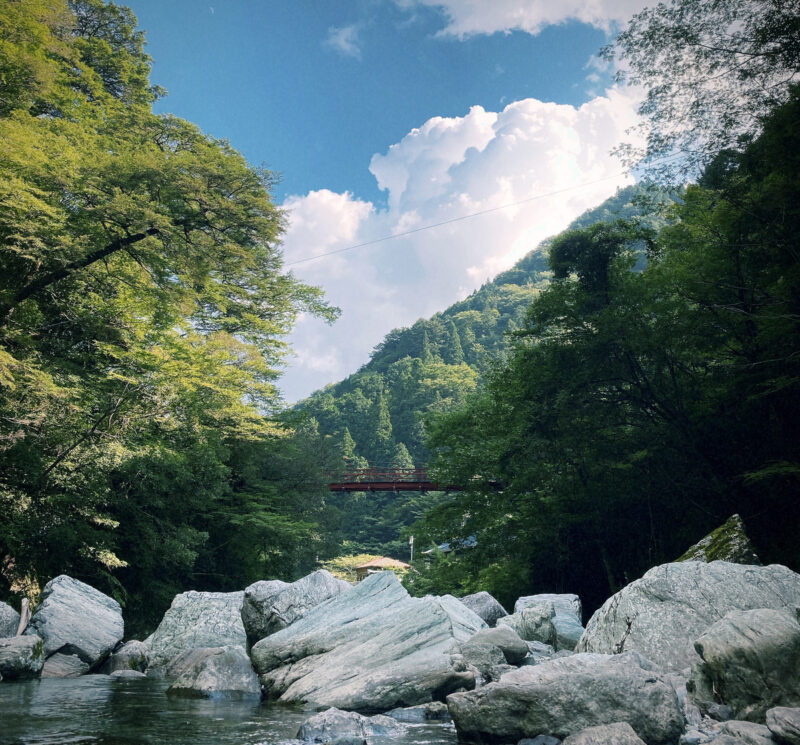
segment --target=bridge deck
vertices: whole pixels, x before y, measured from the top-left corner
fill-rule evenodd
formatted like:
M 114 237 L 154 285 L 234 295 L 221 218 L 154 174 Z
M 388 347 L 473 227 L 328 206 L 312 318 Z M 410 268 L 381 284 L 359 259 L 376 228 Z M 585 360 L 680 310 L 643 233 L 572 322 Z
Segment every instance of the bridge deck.
M 349 492 L 364 491 L 374 492 L 379 491 L 458 491 L 458 487 L 441 485 L 429 480 L 425 469 L 416 468 L 408 469 L 365 468 L 349 470 L 339 475 L 335 481 L 331 481 L 328 485 L 331 491 Z

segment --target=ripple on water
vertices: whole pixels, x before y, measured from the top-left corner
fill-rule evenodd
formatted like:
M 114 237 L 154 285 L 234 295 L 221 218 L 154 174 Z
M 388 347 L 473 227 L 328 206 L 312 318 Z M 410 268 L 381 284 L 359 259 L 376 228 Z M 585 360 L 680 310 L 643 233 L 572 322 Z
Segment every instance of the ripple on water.
M 293 738 L 303 720 L 310 715 L 311 710 L 300 707 L 263 704 L 259 702 L 178 698 L 165 695 L 165 681 L 146 678 L 122 680 L 99 675 L 90 675 L 77 679 L 50 679 L 0 684 L 0 744 L 9 745 L 265 745 Z M 456 738 L 453 726 L 431 725 L 411 725 L 403 736 L 384 741 L 399 745 L 455 745 Z

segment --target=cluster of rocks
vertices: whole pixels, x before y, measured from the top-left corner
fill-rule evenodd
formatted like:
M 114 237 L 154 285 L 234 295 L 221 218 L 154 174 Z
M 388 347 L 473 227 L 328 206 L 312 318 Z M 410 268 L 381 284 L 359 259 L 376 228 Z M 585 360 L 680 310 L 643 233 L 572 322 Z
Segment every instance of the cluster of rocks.
M 295 582 L 261 581 L 235 593 L 188 592 L 177 595 L 155 632 L 145 640 L 122 643 L 124 626 L 118 604 L 97 590 L 63 575 L 49 583 L 24 635 L 12 636 L 17 620 L 9 607 L 0 605 L 0 674 L 6 679 L 103 673 L 119 678 L 157 676 L 168 679 L 170 695 L 218 697 L 263 697 L 284 702 L 307 702 L 324 710 L 305 721 L 296 738 L 303 743 L 359 743 L 396 734 L 413 722 L 452 719 L 461 742 L 584 745 L 615 743 L 619 745 L 800 745 L 800 576 L 784 567 L 701 560 L 693 558 L 656 567 L 609 599 L 583 627 L 581 601 L 575 594 L 545 594 L 518 598 L 511 615 L 485 591 L 458 600 L 452 596 L 411 598 L 392 572 L 378 572 L 354 587 L 321 570 Z

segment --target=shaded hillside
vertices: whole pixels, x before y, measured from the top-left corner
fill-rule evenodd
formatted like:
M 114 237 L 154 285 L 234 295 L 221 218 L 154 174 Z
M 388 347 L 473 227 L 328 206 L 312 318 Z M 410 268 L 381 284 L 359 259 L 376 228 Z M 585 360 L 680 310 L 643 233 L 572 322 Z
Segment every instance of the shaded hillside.
M 428 413 L 450 410 L 464 402 L 466 396 L 475 390 L 491 367 L 506 352 L 509 334 L 521 326 L 530 303 L 549 282 L 547 255 L 548 241 L 544 241 L 515 265 L 461 301 L 427 319 L 421 319 L 410 327 L 392 330 L 373 351 L 370 361 L 353 375 L 314 394 L 296 407 L 316 419 L 321 433 L 332 436 L 342 449 L 345 460 L 352 465 L 392 465 L 407 466 L 424 463 L 429 455 L 424 443 L 424 418 Z M 581 216 L 570 225 L 570 229 L 585 227 L 596 222 L 628 218 L 641 214 L 645 189 L 632 185 Z

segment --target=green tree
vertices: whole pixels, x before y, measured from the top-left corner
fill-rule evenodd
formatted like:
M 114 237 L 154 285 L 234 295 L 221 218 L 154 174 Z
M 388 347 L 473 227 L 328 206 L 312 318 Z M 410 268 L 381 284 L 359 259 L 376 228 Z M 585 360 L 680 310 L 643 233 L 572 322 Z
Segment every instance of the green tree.
M 623 72 L 618 77 L 647 89 L 647 95 L 638 112 L 644 116 L 645 149 L 622 148 L 630 162 L 644 161 L 652 175 L 684 182 L 688 172 L 696 178 L 703 167 L 720 151 L 752 138 L 759 132 L 762 118 L 788 98 L 790 88 L 800 70 L 800 5 L 796 0 L 727 0 L 723 2 L 704 2 L 700 0 L 673 0 L 641 10 L 603 53 L 607 59 L 619 58 Z M 680 152 L 682 159 L 669 158 Z
M 457 365 L 464 362 L 464 354 L 458 330 L 455 324 L 451 317 L 447 322 L 447 339 L 444 351 L 444 360 L 449 364 Z
M 189 573 L 211 531 L 191 515 L 208 511 L 230 490 L 232 443 L 286 435 L 268 416 L 281 405 L 275 382 L 285 347 L 283 338 L 302 309 L 333 318 L 318 292 L 282 272 L 279 242 L 283 218 L 270 199 L 271 174 L 251 167 L 228 143 L 207 136 L 191 123 L 150 110 L 159 91 L 148 84 L 150 61 L 130 10 L 96 0 L 54 1 L 18 0 L 0 6 L 0 75 L 4 84 L 0 104 L 0 492 L 0 559 L 6 581 L 19 588 L 67 571 L 125 595 L 114 576 L 127 566 L 141 578 L 158 571 L 158 561 L 128 538 L 146 533 L 153 553 L 168 545 L 177 568 L 170 576 L 173 584 Z
M 430 426 L 437 480 L 468 485 L 464 492 L 435 508 L 413 532 L 437 542 L 476 534 L 479 545 L 458 561 L 467 568 L 456 573 L 462 590 L 490 589 L 503 599 L 516 582 L 516 592 L 562 588 L 579 592 L 589 608 L 654 564 L 672 559 L 735 511 L 742 515 L 765 560 L 800 566 L 794 527 L 800 517 L 794 494 L 800 469 L 798 347 L 798 188 L 800 97 L 793 90 L 789 101 L 765 119 L 762 135 L 740 152 L 724 151 L 709 167 L 700 185 L 689 187 L 668 223 L 650 243 L 650 264 L 639 273 L 630 241 L 638 231 L 615 225 L 571 231 L 552 243 L 554 283 L 535 300 L 510 356 L 466 407 L 436 418 Z

